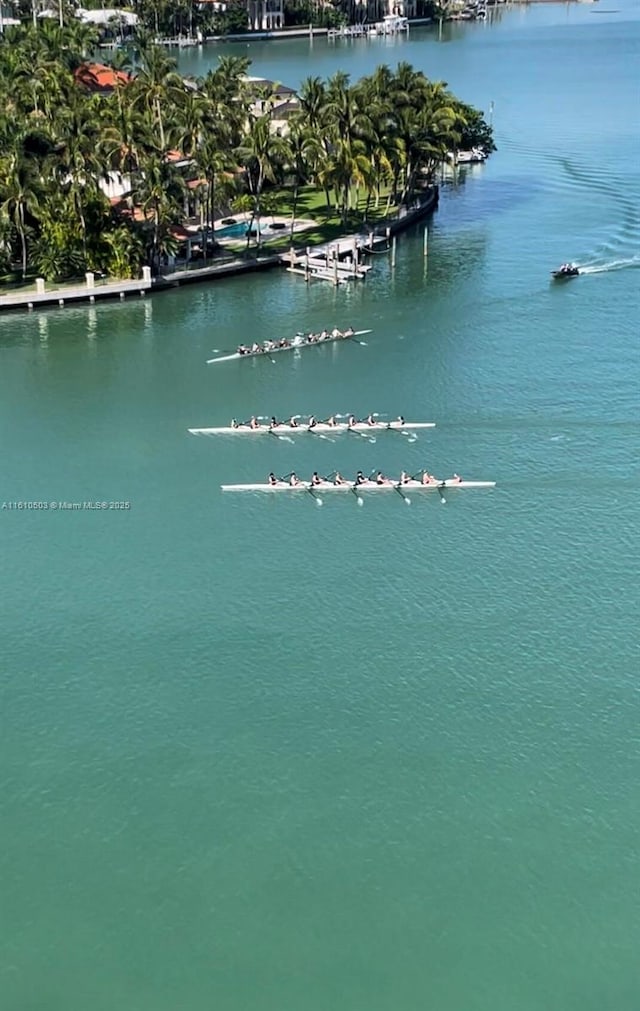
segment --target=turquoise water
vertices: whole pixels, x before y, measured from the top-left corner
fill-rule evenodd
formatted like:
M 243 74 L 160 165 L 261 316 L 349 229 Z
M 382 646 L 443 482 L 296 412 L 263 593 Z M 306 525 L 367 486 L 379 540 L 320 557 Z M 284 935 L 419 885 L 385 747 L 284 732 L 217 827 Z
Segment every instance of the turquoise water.
M 420 229 L 399 241 L 395 268 L 380 254 L 365 284 L 332 288 L 281 272 L 187 288 L 148 299 L 0 318 L 0 421 L 3 500 L 130 502 L 129 510 L 2 511 L 2 941 L 0 988 L 6 1009 L 188 1011 L 207 1007 L 280 1011 L 436 1009 L 440 1011 L 635 1011 L 639 1000 L 637 966 L 639 851 L 638 532 L 639 88 L 640 19 L 637 5 L 620 1 L 614 14 L 591 4 L 506 10 L 496 23 L 417 33 L 401 44 L 313 44 L 256 45 L 254 72 L 290 83 L 346 65 L 355 77 L 381 62 L 407 58 L 493 112 L 500 153 L 443 188 L 424 263 Z M 496 490 L 414 500 L 409 509 L 395 496 L 356 501 L 221 496 L 219 483 L 261 480 L 268 471 L 332 470 L 420 468 L 498 481 Z M 190 438 L 187 427 L 225 424 L 234 415 L 376 410 L 439 423 L 412 445 L 392 434 L 375 442 L 298 440 L 292 444 Z M 206 368 L 212 349 L 336 324 L 373 328 L 366 349 L 348 343 Z M 562 286 L 550 283 L 549 270 L 571 258 L 591 272 Z
M 241 222 L 230 225 L 216 228 L 215 233 L 217 238 L 230 237 L 246 237 L 248 230 L 247 222 Z M 260 229 L 261 233 L 270 230 L 267 228 L 261 227 Z M 255 223 L 252 228 L 255 232 Z

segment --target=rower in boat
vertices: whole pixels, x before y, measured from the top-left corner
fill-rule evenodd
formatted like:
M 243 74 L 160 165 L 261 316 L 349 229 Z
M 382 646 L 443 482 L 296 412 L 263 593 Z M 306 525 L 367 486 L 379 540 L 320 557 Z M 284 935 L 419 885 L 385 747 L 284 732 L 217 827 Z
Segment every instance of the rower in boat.
M 400 415 L 397 419 L 397 423 L 403 425 L 405 424 L 405 420 L 404 416 Z
M 262 349 L 256 342 L 254 342 L 251 347 L 250 352 L 251 354 L 255 354 L 259 353 Z
M 323 328 L 319 335 L 318 340 L 322 341 L 326 340 L 329 336 L 329 332 L 325 329 Z
M 453 482 L 460 483 L 462 482 L 462 478 L 456 473 L 454 473 L 451 479 Z
M 411 475 L 410 475 L 402 469 L 399 481 L 399 485 L 405 485 L 409 483 L 411 479 Z
M 249 423 L 249 427 L 254 430 L 260 428 L 260 425 L 258 420 L 256 416 L 251 416 Z
M 348 428 L 354 428 L 358 423 L 357 419 L 354 415 L 350 414 L 347 421 Z
M 326 419 L 327 420 L 323 423 L 330 427 L 335 427 L 337 423 L 335 417 L 333 415 Z
M 272 430 L 279 426 L 280 423 L 277 420 L 276 416 L 272 416 L 270 422 L 269 428 Z
M 377 485 L 385 485 L 391 483 L 389 479 L 380 471 L 378 471 L 375 480 Z
M 355 482 L 354 482 L 356 486 L 362 485 L 366 483 L 367 479 L 361 470 L 359 470 L 356 475 Z
M 376 420 L 373 414 L 369 414 L 366 419 L 366 424 L 370 426 L 375 426 L 376 424 Z
M 289 477 L 289 485 L 293 487 L 299 485 L 300 481 L 295 473 L 296 472 L 292 472 Z
M 240 355 L 245 355 L 250 353 L 250 348 L 243 343 L 241 343 L 237 348 L 237 353 Z
M 310 482 L 312 486 L 317 486 L 321 484 L 322 480 L 317 471 L 314 471 L 311 477 L 311 482 Z
M 231 426 L 229 426 L 233 429 L 237 429 L 240 427 L 239 424 L 235 418 L 231 418 Z
M 421 485 L 427 485 L 432 484 L 437 482 L 437 479 L 426 470 L 423 470 L 421 478 Z
M 334 327 L 332 331 L 330 336 L 335 339 L 341 338 L 344 336 L 342 332 L 336 327 Z
M 336 471 L 333 481 L 334 485 L 343 485 L 349 483 L 342 477 L 341 473 Z
M 298 422 L 295 416 L 291 416 L 289 420 L 289 427 L 292 428 L 297 428 L 298 426 Z
M 278 346 L 281 348 L 286 348 L 290 346 L 290 342 L 288 338 L 283 338 L 278 342 Z
M 315 416 L 311 415 L 308 420 L 307 425 L 308 428 L 311 429 L 315 428 L 317 424 L 317 420 L 316 420 Z
M 264 347 L 266 351 L 270 351 L 274 349 L 276 346 L 275 342 L 271 340 L 265 340 L 264 343 Z
M 276 477 L 274 473 L 270 472 L 268 476 L 268 484 L 271 486 L 275 486 L 278 482 Z
M 348 337 L 352 337 L 355 333 L 354 327 L 350 326 L 348 327 L 347 327 L 343 334 L 343 337 L 348 338 Z

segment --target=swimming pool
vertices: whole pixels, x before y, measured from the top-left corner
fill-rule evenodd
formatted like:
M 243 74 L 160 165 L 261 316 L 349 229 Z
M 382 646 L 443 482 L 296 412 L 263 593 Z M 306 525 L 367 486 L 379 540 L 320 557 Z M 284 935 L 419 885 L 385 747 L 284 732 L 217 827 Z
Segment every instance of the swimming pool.
M 215 238 L 228 238 L 237 237 L 246 238 L 248 229 L 248 221 L 243 221 L 220 227 L 215 229 Z M 273 227 L 267 224 L 260 226 L 260 235 L 272 235 L 278 232 L 286 230 L 286 225 L 277 223 Z M 252 226 L 252 230 L 255 234 L 257 228 L 255 220 Z
M 246 237 L 248 226 L 247 222 L 244 221 L 214 229 L 216 238 L 235 237 Z M 255 224 L 252 228 L 255 229 Z

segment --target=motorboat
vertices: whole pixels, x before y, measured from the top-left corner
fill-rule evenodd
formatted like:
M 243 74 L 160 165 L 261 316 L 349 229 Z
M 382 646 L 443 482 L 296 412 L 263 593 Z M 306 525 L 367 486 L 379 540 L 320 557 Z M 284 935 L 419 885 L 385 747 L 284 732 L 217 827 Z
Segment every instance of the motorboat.
M 570 278 L 578 276 L 580 272 L 579 268 L 576 264 L 570 263 L 566 263 L 552 272 L 553 278 L 557 280 Z

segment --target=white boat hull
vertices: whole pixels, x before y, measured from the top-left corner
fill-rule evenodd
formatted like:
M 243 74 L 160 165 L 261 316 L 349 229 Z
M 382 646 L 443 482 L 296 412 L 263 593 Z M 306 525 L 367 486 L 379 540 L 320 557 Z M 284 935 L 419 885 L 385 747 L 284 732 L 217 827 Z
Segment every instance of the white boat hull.
M 286 347 L 279 347 L 269 350 L 264 350 L 252 353 L 241 354 L 237 352 L 229 355 L 220 356 L 207 360 L 207 364 L 214 364 L 236 360 L 251 360 L 269 356 L 286 351 L 301 350 L 312 347 L 322 346 L 331 343 L 335 343 L 354 339 L 372 332 L 369 328 L 368 330 L 357 331 L 348 337 L 328 337 L 323 340 L 309 342 L 303 337 L 299 337 L 293 338 L 291 344 Z
M 306 434 L 340 434 L 352 431 L 359 434 L 364 434 L 388 431 L 410 431 L 428 429 L 436 427 L 435 423 L 417 423 L 394 421 L 390 422 L 377 422 L 370 425 L 365 422 L 350 426 L 344 422 L 332 426 L 325 423 L 319 423 L 312 427 L 302 423 L 297 426 L 291 426 L 285 422 L 272 429 L 268 426 L 260 426 L 254 429 L 247 425 L 242 425 L 235 427 L 189 428 L 188 433 L 196 435 L 273 435 L 271 436 Z
M 222 492 L 319 492 L 361 492 L 420 491 L 425 492 L 445 489 L 482 489 L 495 487 L 496 482 L 490 481 L 459 481 L 452 479 L 424 484 L 415 480 L 401 484 L 394 482 L 379 484 L 374 481 L 368 481 L 357 485 L 353 482 L 338 484 L 324 481 L 317 485 L 313 485 L 309 482 L 305 481 L 295 485 L 290 485 L 286 482 L 279 482 L 275 485 L 265 484 L 241 484 L 221 485 Z

